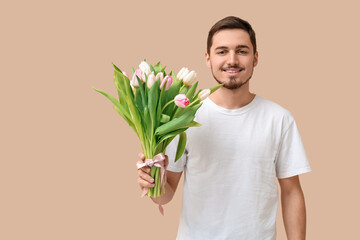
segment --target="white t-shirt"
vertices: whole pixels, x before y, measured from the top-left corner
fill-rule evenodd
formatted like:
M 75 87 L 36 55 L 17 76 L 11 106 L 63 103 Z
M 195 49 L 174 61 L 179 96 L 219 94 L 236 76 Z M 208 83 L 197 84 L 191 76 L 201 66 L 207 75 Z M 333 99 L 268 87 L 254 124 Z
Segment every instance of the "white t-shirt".
M 184 172 L 183 204 L 177 238 L 179 240 L 223 240 L 227 239 L 266 240 L 276 240 L 276 217 L 278 205 L 278 197 L 277 178 L 286 178 L 311 171 L 305 151 L 295 122 L 290 112 L 275 103 L 256 95 L 254 99 L 247 105 L 238 109 L 226 109 L 217 105 L 209 98 L 205 99 L 201 107 L 196 114 L 195 120 L 203 125 L 187 129 L 187 143 L 183 156 L 174 164 L 174 159 L 178 140 L 177 136 L 168 146 L 166 153 L 169 157 L 169 164 L 167 170 L 175 172 Z

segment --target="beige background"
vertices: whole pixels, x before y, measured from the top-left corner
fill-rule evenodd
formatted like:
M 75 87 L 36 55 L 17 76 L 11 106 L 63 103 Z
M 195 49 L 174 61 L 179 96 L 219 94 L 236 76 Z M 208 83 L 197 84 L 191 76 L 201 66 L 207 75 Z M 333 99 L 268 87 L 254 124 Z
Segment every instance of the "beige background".
M 175 239 L 181 206 L 181 186 L 170 204 L 165 206 L 165 218 L 159 214 L 156 206 L 148 199 L 141 199 L 136 177 L 135 163 L 141 148 L 135 135 L 104 97 L 92 90 L 93 86 L 114 94 L 112 61 L 127 72 L 145 57 L 151 64 L 161 60 L 168 68 L 178 71 L 183 65 L 198 71 L 201 88 L 212 86 L 215 82 L 204 62 L 207 32 L 216 21 L 228 15 L 235 15 L 248 20 L 253 26 L 257 34 L 259 53 L 259 64 L 251 81 L 251 91 L 277 103 L 290 110 L 296 119 L 313 171 L 300 177 L 306 198 L 308 221 L 308 239 L 357 239 L 359 220 L 359 144 L 359 45 L 360 39 L 357 1 L 236 1 L 126 1 L 1 1 L 0 6 L 0 78 L 1 82 L 0 187 L 0 239 L 40 239 Z M 286 239 L 279 209 L 277 226 L 279 239 Z

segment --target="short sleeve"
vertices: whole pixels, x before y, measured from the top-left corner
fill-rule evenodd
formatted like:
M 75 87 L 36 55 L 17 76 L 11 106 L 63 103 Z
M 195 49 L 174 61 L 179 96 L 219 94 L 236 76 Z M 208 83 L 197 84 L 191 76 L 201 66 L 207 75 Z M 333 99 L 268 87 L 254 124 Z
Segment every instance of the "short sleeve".
M 186 148 L 182 156 L 175 162 L 175 158 L 178 144 L 179 139 L 179 135 L 178 135 L 170 142 L 165 151 L 165 153 L 168 157 L 169 163 L 167 167 L 167 170 L 174 172 L 182 172 L 184 169 L 186 164 L 187 156 L 186 152 L 187 154 Z
M 301 137 L 296 124 L 293 118 L 288 128 L 287 128 L 282 136 L 277 156 L 275 160 L 276 166 L 276 174 L 279 179 L 286 178 L 294 176 L 308 172 L 312 171 L 311 170 L 301 138 Z

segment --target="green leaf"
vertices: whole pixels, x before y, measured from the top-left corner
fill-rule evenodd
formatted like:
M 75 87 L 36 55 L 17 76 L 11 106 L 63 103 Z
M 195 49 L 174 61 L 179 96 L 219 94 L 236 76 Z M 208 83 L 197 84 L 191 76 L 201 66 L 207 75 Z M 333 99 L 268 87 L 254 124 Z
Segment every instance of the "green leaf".
M 185 127 L 194 119 L 196 111 L 202 104 L 203 103 L 200 103 L 193 106 L 186 112 L 184 114 L 177 118 L 175 118 L 168 122 L 162 125 L 156 129 L 155 134 L 162 136 L 168 133 Z
M 162 125 L 156 129 L 155 134 L 162 136 L 168 133 L 179 129 L 184 127 L 184 126 L 192 121 L 194 117 L 190 114 L 185 114 L 177 118 L 173 119 L 170 121 Z
M 192 102 L 193 97 L 197 87 L 198 83 L 198 81 L 196 81 L 191 87 L 186 94 L 186 95 L 190 102 Z
M 188 86 L 183 86 L 180 92 L 178 93 L 181 94 L 186 94 L 189 88 Z
M 139 138 L 142 143 L 145 141 L 144 137 L 143 128 L 141 122 L 141 120 L 140 111 L 136 105 L 135 100 L 134 94 L 132 88 L 131 88 L 129 79 L 123 75 L 120 69 L 115 66 L 114 67 L 114 75 L 115 79 L 119 82 L 119 86 L 122 91 L 123 93 L 124 91 L 124 96 L 128 107 L 129 119 L 131 119 L 133 123 L 136 130 L 136 132 Z M 121 106 L 120 103 L 118 107 L 122 110 L 119 106 Z
M 136 89 L 135 101 L 137 105 L 138 109 L 139 107 L 140 112 L 143 112 L 143 105 L 141 96 L 141 92 L 140 91 L 141 87 L 140 87 Z
M 157 128 L 159 119 L 155 117 L 157 116 L 156 113 L 158 101 L 159 93 L 159 80 L 154 83 L 149 91 L 148 96 L 148 107 L 151 120 L 151 125 L 152 133 Z
M 127 83 L 130 87 L 130 82 L 128 78 L 124 75 L 123 74 L 115 65 L 114 68 L 114 82 L 118 83 L 114 86 L 116 86 L 124 93 L 126 93 Z
M 169 116 L 165 114 L 161 114 L 160 124 L 161 123 L 166 123 L 170 120 L 170 116 Z
M 201 124 L 195 121 L 191 121 L 189 124 L 185 125 L 185 128 L 194 127 L 198 127 L 203 126 Z
M 151 125 L 148 123 L 151 123 L 151 119 L 149 111 L 148 106 L 145 106 L 144 111 L 144 124 L 146 127 L 146 135 L 148 138 L 149 139 L 153 137 L 153 134 L 154 130 L 153 130 Z
M 157 73 L 162 71 L 162 69 L 160 61 L 154 66 L 154 71 Z
M 128 124 L 134 131 L 137 135 L 137 133 L 136 129 L 132 121 L 130 120 L 132 119 L 127 118 L 119 108 L 115 105 L 113 106 L 116 111 L 117 111 L 120 116 L 124 118 L 124 119 Z
M 159 153 L 164 153 L 165 147 L 164 146 L 165 142 L 161 142 L 161 143 L 156 145 L 155 150 L 155 155 Z
M 166 97 L 166 102 L 173 100 L 176 95 L 179 94 L 179 90 L 182 85 L 182 82 L 180 81 L 176 82 L 174 82 L 166 92 L 165 97 L 166 95 L 165 99 Z
M 114 68 L 118 71 L 122 73 L 122 71 L 113 63 L 112 63 Z
M 210 88 L 211 93 L 212 93 L 224 85 L 225 84 L 219 84 Z
M 165 103 L 162 105 L 164 105 L 175 98 L 175 97 L 179 92 L 180 86 L 181 88 L 182 82 L 180 81 L 176 82 L 174 82 L 171 86 L 165 93 Z M 173 114 L 174 108 L 176 106 L 174 103 L 170 103 L 165 109 L 163 113 L 170 116 Z
M 121 89 L 119 81 L 114 77 L 114 84 L 117 90 L 118 94 L 119 102 L 127 112 L 129 115 L 128 107 L 124 94 L 124 93 Z
M 140 96 L 142 101 L 142 105 L 144 106 L 147 105 L 147 99 L 145 91 L 145 88 L 147 88 L 146 85 L 146 83 L 141 81 L 137 75 L 136 78 L 137 76 L 137 80 L 138 82 L 141 95 Z
M 151 65 L 149 65 L 151 73 L 152 72 L 154 72 L 154 75 L 156 73 L 154 67 Z
M 137 132 L 141 142 L 145 141 L 144 140 L 143 132 L 141 122 L 140 112 L 137 106 L 136 105 L 134 96 L 133 91 L 128 80 L 124 81 L 124 78 L 122 78 L 121 77 L 122 83 L 124 86 L 125 97 L 128 105 L 129 111 L 135 127 L 137 130 Z
M 179 136 L 179 140 L 178 144 L 177 149 L 175 160 L 175 163 L 183 154 L 185 149 L 187 136 L 185 132 L 182 132 Z
M 119 109 L 123 114 L 126 118 L 131 119 L 130 115 L 128 113 L 123 107 L 114 97 L 107 93 L 103 91 L 99 90 L 95 88 L 94 89 L 94 90 L 102 94 L 110 100 L 115 106 L 119 108 Z
M 157 147 L 164 142 L 164 141 L 169 139 L 172 138 L 176 137 L 177 135 L 187 130 L 187 128 L 183 128 L 176 130 L 172 132 L 170 132 L 165 135 L 159 139 L 156 147 Z
M 160 105 L 160 113 L 162 109 L 165 104 L 165 94 L 166 90 L 165 87 L 166 89 L 166 84 L 164 84 L 162 89 L 160 91 L 159 103 Z

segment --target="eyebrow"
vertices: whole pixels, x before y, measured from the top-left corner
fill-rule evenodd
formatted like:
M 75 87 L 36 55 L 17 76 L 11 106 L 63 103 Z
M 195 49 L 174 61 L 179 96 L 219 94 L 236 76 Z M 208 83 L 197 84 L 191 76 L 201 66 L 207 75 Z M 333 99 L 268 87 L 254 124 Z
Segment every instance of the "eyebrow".
M 250 46 L 244 45 L 238 45 L 237 44 L 236 49 L 243 48 L 251 49 L 248 47 Z M 228 47 L 224 46 L 218 46 L 220 47 L 216 47 L 215 50 L 226 49 L 230 49 Z

